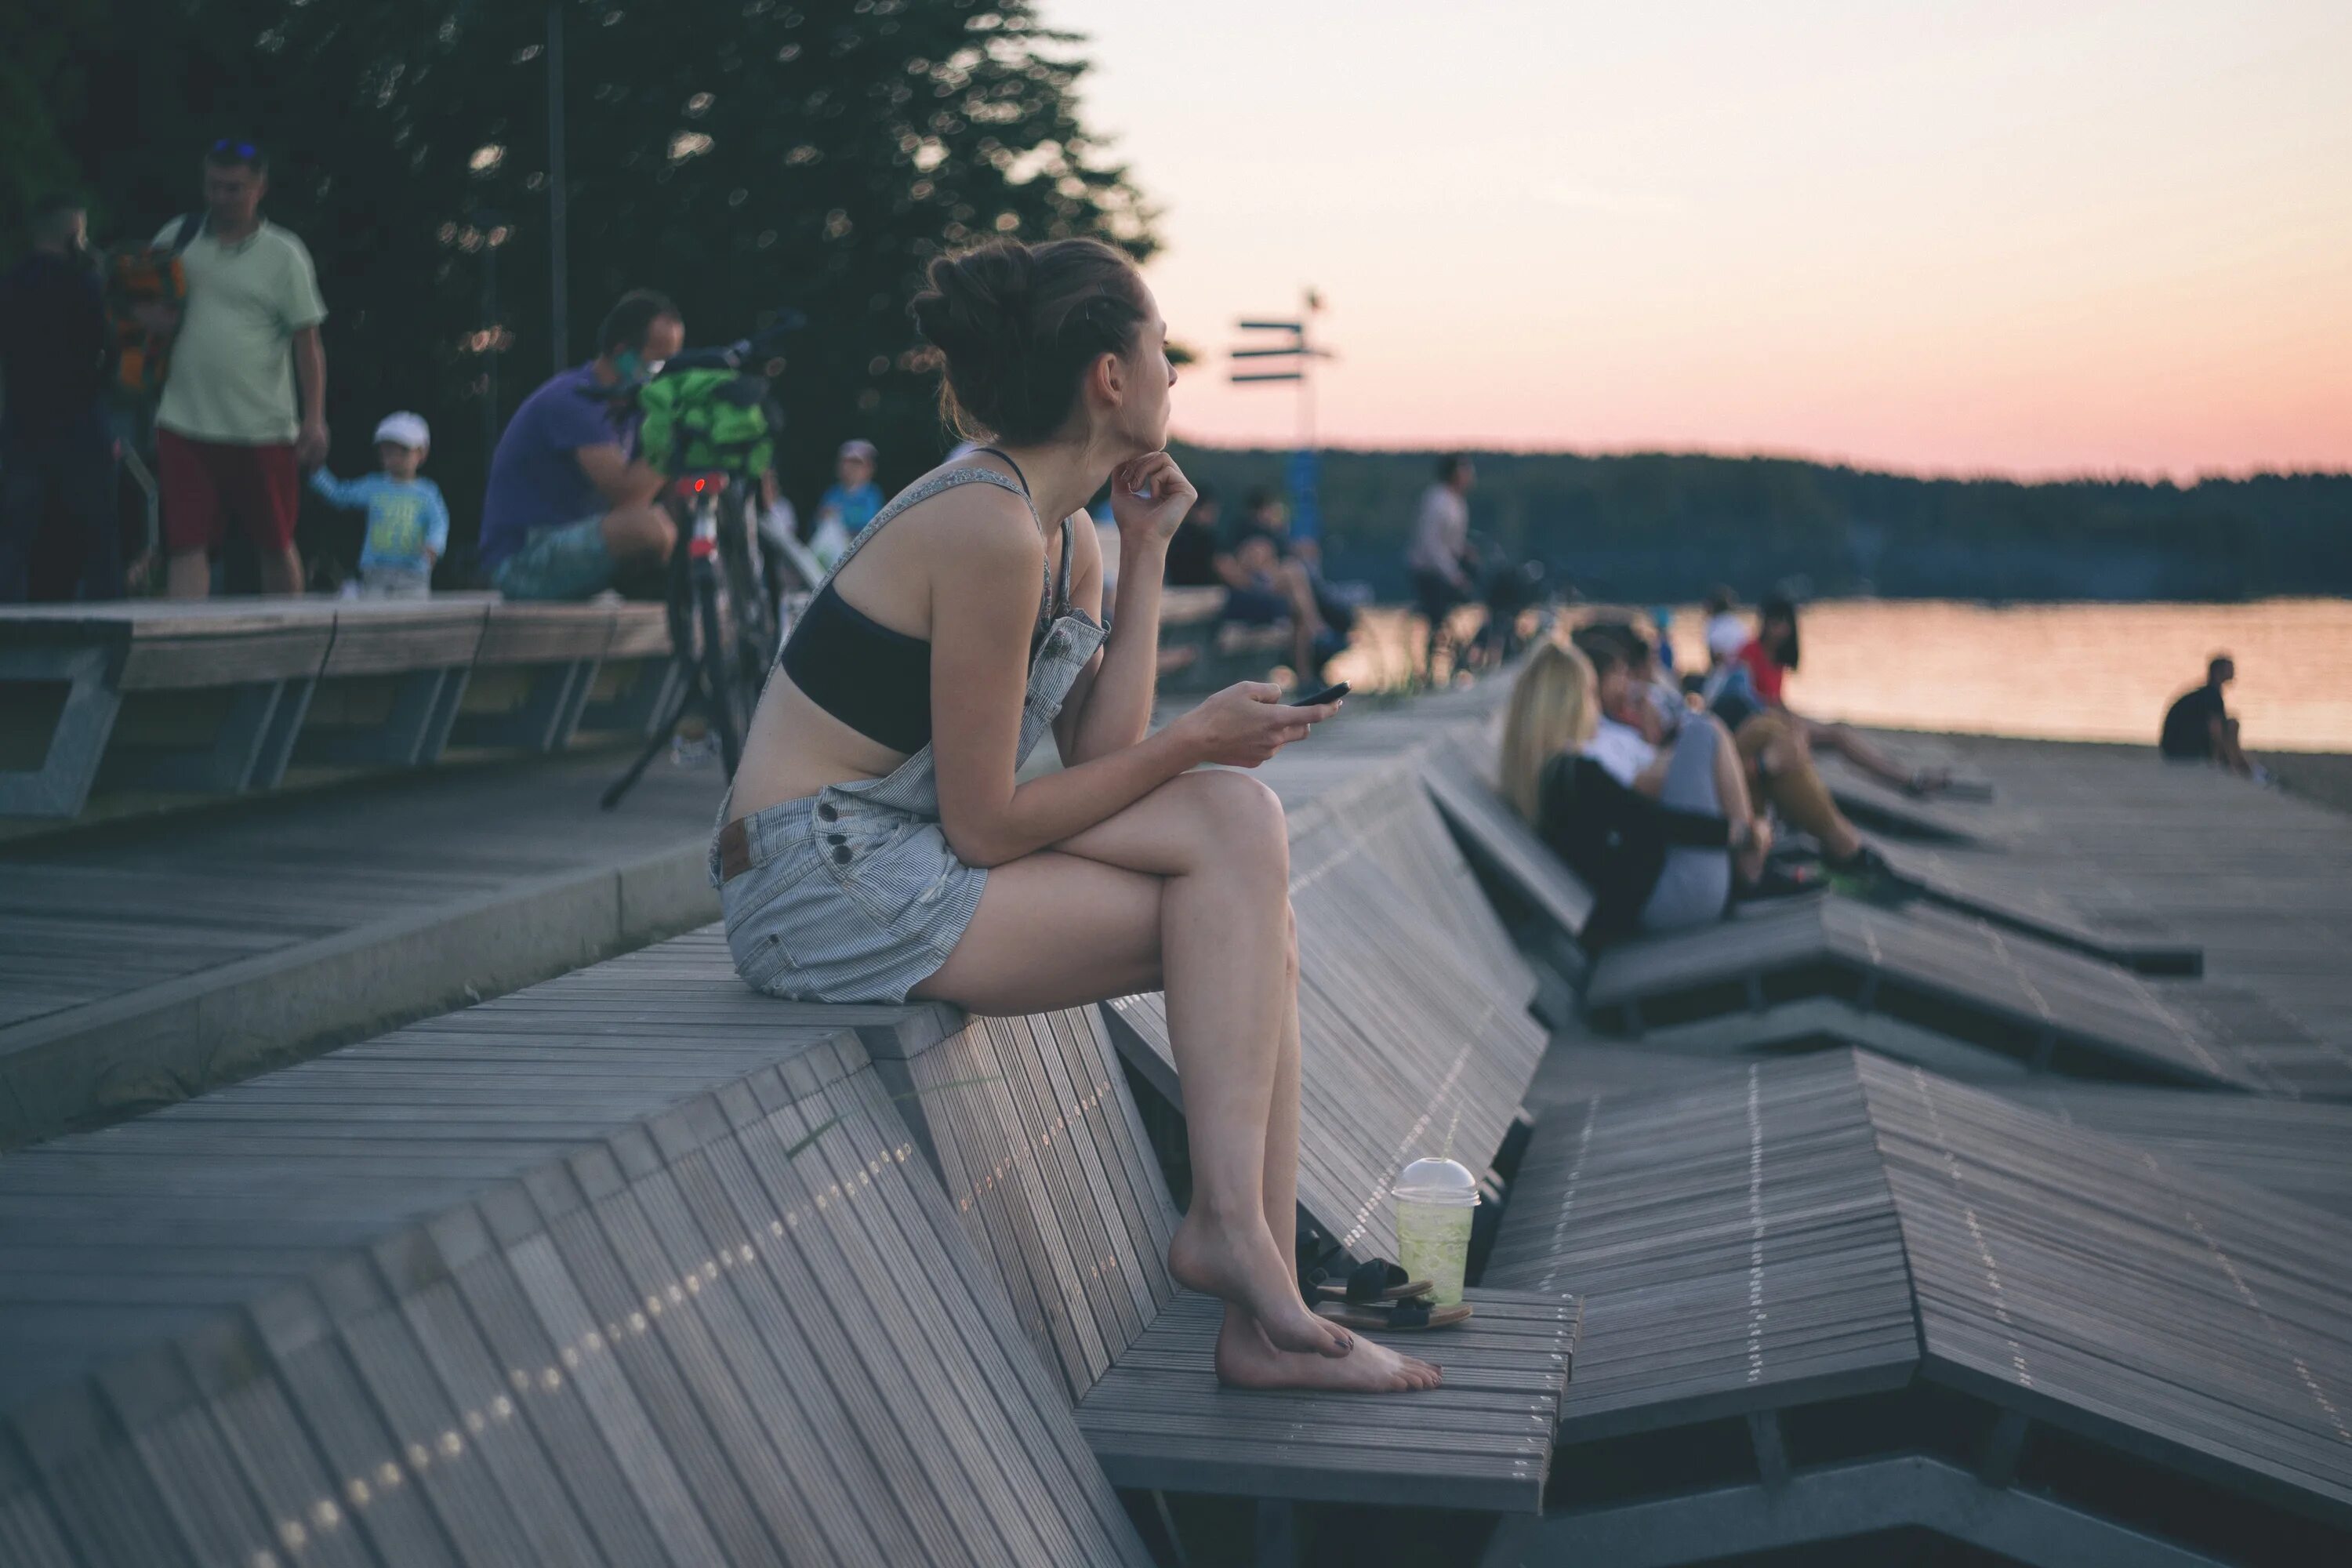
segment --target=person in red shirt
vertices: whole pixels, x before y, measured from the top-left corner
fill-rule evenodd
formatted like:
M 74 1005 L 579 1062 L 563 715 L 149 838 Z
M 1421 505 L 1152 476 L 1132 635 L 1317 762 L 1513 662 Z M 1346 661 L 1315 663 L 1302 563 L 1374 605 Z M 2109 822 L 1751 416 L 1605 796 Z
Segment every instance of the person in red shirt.
M 1790 710 L 1784 697 L 1785 677 L 1799 667 L 1801 647 L 1797 606 L 1790 597 L 1775 594 L 1760 602 L 1757 635 L 1736 654 L 1734 661 L 1745 668 L 1758 696 L 1769 709 L 1786 714 L 1801 731 L 1812 749 L 1833 752 L 1864 772 L 1898 789 L 1916 795 L 1933 795 L 1949 784 L 1948 773 L 1941 770 L 1911 770 L 1900 766 L 1851 726 L 1804 718 Z

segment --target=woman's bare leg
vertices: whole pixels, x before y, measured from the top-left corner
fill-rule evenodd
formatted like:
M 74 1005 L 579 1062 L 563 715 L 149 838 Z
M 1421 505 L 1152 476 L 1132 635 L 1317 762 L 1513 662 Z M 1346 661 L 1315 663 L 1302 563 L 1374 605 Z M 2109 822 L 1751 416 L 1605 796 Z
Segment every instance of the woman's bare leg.
M 1801 728 L 1812 747 L 1833 752 L 1880 781 L 1899 789 L 1911 788 L 1924 777 L 1900 766 L 1858 731 L 1843 723 L 1829 723 L 1791 715 L 1791 719 Z M 1924 779 L 1931 786 L 1937 782 L 1931 774 Z
M 991 1013 L 1038 1011 L 1162 985 L 1185 1093 L 1195 1194 L 1170 1260 L 1181 1281 L 1223 1298 L 1242 1319 L 1256 1355 L 1220 1374 L 1266 1384 L 1394 1389 L 1433 1385 L 1434 1372 L 1318 1319 L 1299 1299 L 1291 1251 L 1267 1222 L 1279 1188 L 1284 1239 L 1294 1234 L 1297 1112 L 1294 971 L 1289 957 L 1286 837 L 1271 793 L 1242 774 L 1201 773 L 1180 779 L 1061 847 L 995 868 L 974 920 L 949 962 L 916 993 Z

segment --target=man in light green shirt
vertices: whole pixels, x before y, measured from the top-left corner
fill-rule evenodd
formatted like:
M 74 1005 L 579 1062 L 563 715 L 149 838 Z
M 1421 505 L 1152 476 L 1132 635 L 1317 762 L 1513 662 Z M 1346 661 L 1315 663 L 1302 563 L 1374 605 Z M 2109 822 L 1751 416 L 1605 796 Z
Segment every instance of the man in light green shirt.
M 325 365 L 320 327 L 326 314 L 310 257 L 299 238 L 258 216 L 267 184 L 267 160 L 250 142 L 222 142 L 204 160 L 205 214 L 192 237 L 177 219 L 156 237 L 158 247 L 178 249 L 188 283 L 157 418 L 157 449 L 172 596 L 197 599 L 210 591 L 210 553 L 221 542 L 232 512 L 259 552 L 264 588 L 272 593 L 299 593 L 303 571 L 293 536 L 299 504 L 299 473 L 323 461 L 329 441 L 324 415 Z

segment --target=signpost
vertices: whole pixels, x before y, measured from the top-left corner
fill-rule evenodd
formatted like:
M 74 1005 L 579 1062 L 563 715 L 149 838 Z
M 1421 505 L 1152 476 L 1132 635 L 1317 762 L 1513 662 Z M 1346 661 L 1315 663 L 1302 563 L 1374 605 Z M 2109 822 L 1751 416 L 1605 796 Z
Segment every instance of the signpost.
M 1314 549 L 1319 538 L 1319 458 L 1317 447 L 1312 369 L 1315 362 L 1337 357 L 1310 338 L 1314 319 L 1323 307 L 1318 294 L 1310 288 L 1303 293 L 1299 316 L 1288 320 L 1261 319 L 1238 321 L 1237 329 L 1245 333 L 1276 335 L 1274 342 L 1247 342 L 1228 352 L 1237 367 L 1228 374 L 1231 384 L 1289 383 L 1297 384 L 1299 431 L 1297 448 L 1286 474 L 1292 504 L 1291 531 L 1294 541 Z M 1264 362 L 1288 362 L 1291 368 L 1252 368 Z

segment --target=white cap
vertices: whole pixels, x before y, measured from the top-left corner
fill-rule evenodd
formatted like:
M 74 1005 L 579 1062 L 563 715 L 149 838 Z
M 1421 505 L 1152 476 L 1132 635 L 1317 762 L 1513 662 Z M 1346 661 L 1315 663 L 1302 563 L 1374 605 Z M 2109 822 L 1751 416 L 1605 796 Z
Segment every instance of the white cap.
M 379 422 L 373 437 L 377 444 L 394 444 L 409 449 L 421 450 L 429 447 L 429 429 L 425 420 L 415 413 L 403 411 L 390 414 Z
M 1724 658 L 1735 657 L 1752 639 L 1745 623 L 1737 615 L 1726 614 L 1713 618 L 1707 625 L 1706 637 L 1706 645 L 1710 654 Z
M 837 455 L 840 458 L 859 458 L 870 463 L 877 460 L 877 453 L 876 447 L 870 442 L 858 437 L 844 443 Z
M 1416 1160 L 1405 1167 L 1392 1192 L 1397 1198 L 1439 1206 L 1475 1207 L 1480 1202 L 1476 1178 L 1465 1166 L 1449 1158 L 1429 1157 Z

